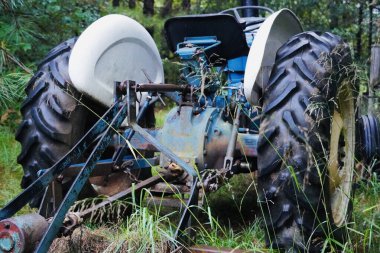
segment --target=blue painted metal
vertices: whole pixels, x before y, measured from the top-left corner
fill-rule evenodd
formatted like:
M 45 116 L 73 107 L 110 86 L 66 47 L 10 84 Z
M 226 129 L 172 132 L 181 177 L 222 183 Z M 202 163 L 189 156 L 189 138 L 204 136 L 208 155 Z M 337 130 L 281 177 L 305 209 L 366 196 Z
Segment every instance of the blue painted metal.
M 217 37 L 211 35 L 200 37 L 187 37 L 177 45 L 177 53 L 184 64 L 182 72 L 188 84 L 192 87 L 191 91 L 175 89 L 188 95 L 169 93 L 180 105 L 168 113 L 164 127 L 158 131 L 149 131 L 140 127 L 138 123 L 145 111 L 151 103 L 151 97 L 145 102 L 135 124 L 131 113 L 126 113 L 133 111 L 134 91 L 129 89 L 134 82 L 128 80 L 122 90 L 119 82 L 115 86 L 116 102 L 96 124 L 65 157 L 49 169 L 41 168 L 39 178 L 0 211 L 0 220 L 10 217 L 23 207 L 37 194 L 45 189 L 57 175 L 61 174 L 77 176 L 69 191 L 55 214 L 38 247 L 36 252 L 46 252 L 61 226 L 67 211 L 77 198 L 78 194 L 89 177 L 94 170 L 104 174 L 109 170 L 118 169 L 123 162 L 134 161 L 131 169 L 149 168 L 153 161 L 157 165 L 157 160 L 134 159 L 126 155 L 128 150 L 127 144 L 114 153 L 113 159 L 99 160 L 101 155 L 112 139 L 113 129 L 117 129 L 126 117 L 131 127 L 123 136 L 136 148 L 146 150 L 160 151 L 160 165 L 164 167 L 173 162 L 185 170 L 194 179 L 188 206 L 196 205 L 198 190 L 197 185 L 198 175 L 197 170 L 231 168 L 237 152 L 249 158 L 257 155 L 257 145 L 258 135 L 251 133 L 258 130 L 257 122 L 244 123 L 245 133 L 238 132 L 239 114 L 232 115 L 237 107 L 251 120 L 258 115 L 258 111 L 251 107 L 242 95 L 243 80 L 247 56 L 243 56 L 231 59 L 216 66 L 210 63 L 205 52 L 221 44 Z M 100 133 L 102 136 L 85 163 L 72 165 Z M 192 208 L 187 208 L 183 214 L 176 235 L 181 238 L 192 213 L 196 211 Z M 0 248 L 7 249 L 12 246 L 12 241 L 7 239 L 0 240 Z M 249 46 L 254 38 L 252 32 L 247 32 L 246 37 Z M 119 101 L 122 94 L 126 94 L 123 101 Z M 156 89 L 149 95 L 161 91 Z M 131 190 L 127 190 L 123 193 L 129 194 Z M 222 164 L 226 158 L 226 165 Z M 233 128 L 234 119 L 236 124 Z M 157 181 L 153 179 L 152 184 Z
M 257 147 L 259 135 L 258 134 L 242 133 L 238 133 L 237 139 L 238 149 L 244 156 L 251 157 L 257 157 Z
M 164 126 L 157 134 L 157 138 L 162 145 L 169 147 L 182 159 L 191 164 L 195 164 L 200 171 L 207 168 L 220 168 L 223 164 L 223 157 L 227 149 L 227 144 L 231 133 L 232 125 L 222 119 L 222 110 L 214 107 L 208 107 L 198 113 L 193 113 L 193 107 L 189 106 L 183 106 L 180 108 L 176 107 L 171 110 L 167 115 Z M 161 153 L 160 160 L 160 166 L 165 167 L 170 163 L 170 158 Z
M 239 83 L 240 83 L 243 81 L 245 69 L 247 58 L 247 56 L 242 56 L 240 57 L 228 60 L 227 63 L 225 70 L 227 72 L 228 78 L 228 82 L 232 84 Z
M 133 129 L 137 132 L 145 139 L 149 142 L 156 147 L 156 149 L 163 153 L 168 157 L 175 163 L 183 169 L 189 174 L 193 176 L 196 176 L 197 174 L 194 168 L 190 165 L 177 156 L 174 152 L 167 147 L 163 145 L 155 138 L 148 133 L 145 129 L 141 128 L 138 124 L 132 123 L 131 125 Z
M 199 189 L 198 185 L 199 179 L 200 178 L 196 177 L 193 180 L 189 198 L 187 202 L 181 217 L 181 219 L 178 226 L 174 237 L 176 241 L 180 241 L 181 243 L 185 243 L 187 246 L 190 243 L 194 242 L 195 237 L 194 235 L 195 233 L 193 229 L 186 231 L 186 229 L 192 226 L 193 221 L 193 217 L 197 217 L 198 205 Z
M 62 225 L 64 219 L 67 212 L 71 206 L 76 200 L 81 190 L 88 179 L 91 173 L 97 162 L 106 148 L 111 142 L 114 129 L 118 129 L 123 121 L 127 117 L 127 113 L 129 108 L 127 101 L 129 101 L 129 97 L 127 96 L 122 103 L 114 103 L 118 107 L 122 104 L 120 109 L 102 135 L 96 146 L 87 160 L 85 164 L 73 183 L 57 211 L 56 212 L 53 219 L 38 246 L 35 252 L 38 253 L 42 253 L 47 252 L 51 244 L 59 230 Z
M 138 170 L 149 169 L 153 166 L 159 165 L 158 157 L 150 158 L 144 158 L 136 159 L 132 156 L 128 156 L 123 158 L 123 162 L 130 162 L 131 165 L 127 168 L 130 170 Z M 91 176 L 105 176 L 116 171 L 113 169 L 114 161 L 111 159 L 105 159 L 103 160 L 99 160 L 93 170 Z M 77 175 L 82 167 L 86 164 L 81 162 L 80 164 L 72 164 L 69 168 L 65 169 L 61 175 L 64 177 L 72 177 Z
M 2 220 L 10 217 L 13 215 L 29 202 L 38 194 L 43 191 L 54 178 L 58 175 L 63 172 L 63 170 L 71 165 L 73 161 L 77 160 L 82 154 L 98 135 L 104 131 L 108 126 L 111 119 L 114 119 L 118 111 L 119 104 L 115 103 L 106 113 L 89 131 L 78 143 L 78 144 L 69 151 L 65 156 L 49 169 L 28 187 L 21 193 L 4 207 L 0 211 L 0 220 Z
M 138 150 L 157 151 L 153 145 L 152 145 L 143 138 L 140 134 L 136 133 L 135 133 L 132 138 L 131 137 L 130 143 L 132 147 Z M 146 129 L 146 130 L 151 136 L 156 137 L 158 130 L 159 129 Z M 122 143 L 126 140 L 124 140 L 125 136 L 128 136 L 128 132 L 131 130 L 129 128 L 124 134 L 124 138 L 120 137 L 120 143 Z
M 217 40 L 218 39 L 214 36 L 204 36 L 200 37 L 186 37 L 184 38 L 184 42 L 178 43 L 176 52 L 181 58 L 181 60 L 192 60 L 197 50 L 201 49 L 204 51 L 206 51 L 215 47 L 221 44 L 221 42 Z
M 215 36 L 205 36 L 201 37 L 185 37 L 184 42 L 178 43 L 176 54 L 178 54 L 185 66 L 182 69 L 182 73 L 185 78 L 190 85 L 195 88 L 201 88 L 202 82 L 202 76 L 209 75 L 211 70 L 207 57 L 205 53 L 208 50 L 217 46 L 221 43 Z M 215 92 L 220 85 L 220 81 L 214 80 L 218 82 L 209 82 L 205 84 L 208 90 Z
M 115 168 L 116 168 L 120 167 L 123 161 L 124 156 L 128 153 L 129 149 L 128 143 L 126 143 L 116 151 L 113 157 L 114 163 Z M 136 123 L 139 124 L 145 114 L 146 110 L 148 109 L 150 105 L 150 101 L 152 100 L 151 94 L 148 95 L 146 99 L 136 118 Z M 133 129 L 129 129 L 128 134 L 127 133 L 125 142 L 129 142 L 133 136 L 135 132 Z M 131 97 L 130 96 L 129 91 L 130 93 L 129 87 L 127 87 L 127 98 Z M 128 123 L 131 120 L 129 116 L 128 117 Z

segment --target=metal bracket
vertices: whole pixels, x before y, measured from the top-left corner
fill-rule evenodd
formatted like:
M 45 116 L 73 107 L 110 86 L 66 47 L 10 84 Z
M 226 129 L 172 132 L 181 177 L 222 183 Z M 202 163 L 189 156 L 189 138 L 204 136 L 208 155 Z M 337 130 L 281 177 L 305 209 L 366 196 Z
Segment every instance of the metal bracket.
M 115 103 L 105 114 L 87 133 L 68 153 L 55 164 L 51 167 L 28 187 L 4 207 L 0 211 L 0 220 L 2 220 L 10 217 L 13 215 L 28 203 L 39 193 L 46 189 L 46 188 L 55 177 L 63 172 L 65 168 L 69 167 L 73 162 L 77 160 L 90 145 L 97 136 L 103 132 L 110 125 L 108 122 L 115 118 L 118 113 L 120 103 Z
M 138 124 L 134 123 L 131 124 L 133 130 L 139 133 L 144 139 L 150 143 L 158 150 L 166 155 L 170 159 L 175 163 L 182 168 L 189 174 L 192 176 L 196 177 L 198 175 L 197 174 L 194 168 L 185 162 L 180 158 L 173 152 L 168 148 L 167 147 L 162 145 L 159 141 L 149 134 L 145 129 L 141 128 Z
M 65 218 L 67 212 L 71 206 L 77 198 L 81 190 L 87 181 L 91 173 L 97 162 L 106 148 L 112 140 L 113 129 L 118 129 L 123 121 L 127 115 L 128 105 L 124 98 L 123 101 L 118 103 L 119 102 L 114 103 L 117 105 L 121 105 L 121 107 L 109 125 L 104 132 L 101 137 L 88 159 L 71 186 L 62 203 L 56 212 L 53 219 L 38 246 L 35 252 L 38 253 L 42 253 L 47 251 L 59 230 Z M 126 99 L 128 100 L 128 96 Z
M 192 186 L 190 194 L 190 196 L 182 214 L 181 219 L 178 225 L 175 235 L 175 240 L 180 242 L 186 245 L 190 245 L 194 240 L 194 236 L 195 238 L 194 230 L 190 227 L 192 227 L 193 220 L 192 217 L 195 217 L 197 213 L 198 209 L 198 202 L 199 192 L 198 183 L 199 179 L 198 177 L 194 177 Z

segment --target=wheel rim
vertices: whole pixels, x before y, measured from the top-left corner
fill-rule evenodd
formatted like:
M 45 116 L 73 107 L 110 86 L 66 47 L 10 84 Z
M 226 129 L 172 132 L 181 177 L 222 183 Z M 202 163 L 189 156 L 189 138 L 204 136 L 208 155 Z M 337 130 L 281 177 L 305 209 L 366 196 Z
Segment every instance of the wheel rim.
M 352 185 L 354 177 L 355 153 L 355 116 L 353 92 L 350 85 L 347 83 L 342 83 L 341 89 L 338 92 L 338 102 L 332 118 L 329 159 L 328 167 L 329 171 L 330 191 L 330 202 L 333 220 L 335 225 L 339 227 L 345 225 L 349 212 L 349 208 L 352 192 Z

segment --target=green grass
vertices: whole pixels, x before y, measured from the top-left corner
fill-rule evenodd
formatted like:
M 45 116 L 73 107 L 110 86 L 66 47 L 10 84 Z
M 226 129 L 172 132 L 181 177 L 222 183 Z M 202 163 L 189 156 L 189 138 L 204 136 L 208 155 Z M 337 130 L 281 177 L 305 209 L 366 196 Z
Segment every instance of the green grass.
M 366 183 L 361 183 L 355 195 L 354 202 L 354 207 L 351 236 L 352 245 L 351 247 L 352 251 L 346 251 L 349 252 L 369 252 L 373 253 L 380 252 L 380 183 L 374 177 Z
M 196 243 L 223 248 L 254 249 L 258 252 L 272 252 L 265 249 L 264 236 L 260 214 L 260 210 L 254 207 L 256 203 L 254 185 L 251 177 L 242 175 L 235 178 L 228 184 L 215 193 L 207 195 L 207 204 L 199 211 Z M 180 216 L 178 210 L 160 208 L 147 208 L 143 203 L 127 218 L 116 223 L 100 224 L 94 224 L 88 223 L 77 231 L 71 237 L 61 238 L 54 243 L 52 250 L 65 251 L 66 247 L 82 247 L 82 249 L 95 249 L 99 252 L 163 252 L 168 242 L 172 242 L 177 222 Z M 376 253 L 380 251 L 380 183 L 373 179 L 359 184 L 354 201 L 354 209 L 352 222 L 350 226 L 350 240 L 347 244 L 344 252 L 351 253 L 357 252 Z M 16 163 L 16 158 L 20 151 L 20 146 L 14 139 L 14 132 L 8 127 L 0 126 L 0 207 L 4 205 L 21 191 L 19 184 L 22 176 L 22 167 Z M 24 208 L 21 213 L 31 212 L 30 208 Z
M 21 191 L 20 184 L 20 180 L 22 176 L 22 170 L 21 166 L 17 164 L 16 159 L 20 151 L 20 145 L 14 139 L 14 134 L 8 127 L 4 127 L 0 126 L 0 206 L 2 206 L 14 196 Z

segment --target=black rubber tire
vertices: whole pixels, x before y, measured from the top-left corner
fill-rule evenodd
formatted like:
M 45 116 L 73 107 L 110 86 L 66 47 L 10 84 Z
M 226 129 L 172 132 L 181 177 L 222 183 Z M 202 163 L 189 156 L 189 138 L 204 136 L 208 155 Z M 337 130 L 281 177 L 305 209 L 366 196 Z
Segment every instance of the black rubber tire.
M 347 70 L 352 61 L 349 46 L 343 42 L 341 38 L 330 33 L 305 32 L 294 36 L 278 50 L 275 62 L 268 84 L 264 89 L 262 103 L 263 114 L 261 120 L 258 145 L 258 180 L 259 198 L 264 216 L 266 236 L 268 246 L 291 252 L 320 252 L 327 237 L 332 238 L 342 243 L 345 239 L 345 229 L 338 229 L 334 224 L 331 213 L 328 172 L 327 165 L 328 159 L 325 152 L 329 149 L 331 121 L 331 116 L 334 111 L 337 92 L 342 80 L 349 75 Z M 320 104 L 319 110 L 312 110 L 312 103 Z
M 68 73 L 68 62 L 72 48 L 76 41 L 75 37 L 60 44 L 50 51 L 44 60 L 39 64 L 38 69 L 27 85 L 26 89 L 27 97 L 21 107 L 22 121 L 16 133 L 16 140 L 21 143 L 22 149 L 17 161 L 22 165 L 24 171 L 24 175 L 21 182 L 21 187 L 26 189 L 37 177 L 37 172 L 41 169 L 49 168 L 71 149 L 74 144 L 80 139 L 88 128 L 95 122 L 96 118 L 91 113 L 78 102 L 82 99 L 80 94 L 70 85 L 71 82 Z M 39 205 L 40 196 L 32 200 L 31 206 L 35 207 Z

